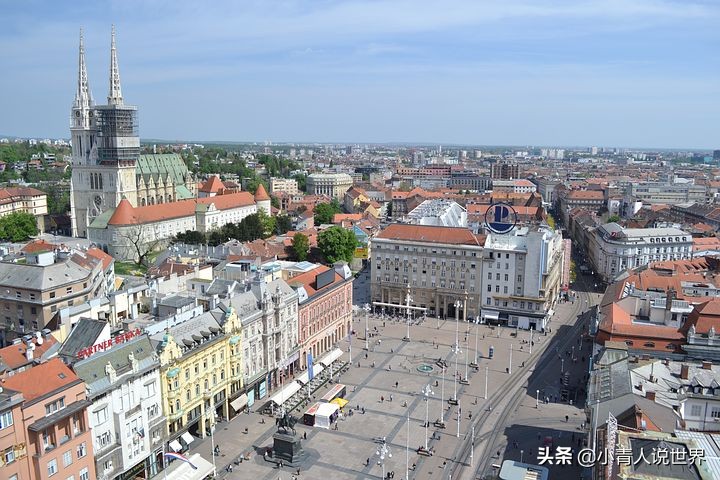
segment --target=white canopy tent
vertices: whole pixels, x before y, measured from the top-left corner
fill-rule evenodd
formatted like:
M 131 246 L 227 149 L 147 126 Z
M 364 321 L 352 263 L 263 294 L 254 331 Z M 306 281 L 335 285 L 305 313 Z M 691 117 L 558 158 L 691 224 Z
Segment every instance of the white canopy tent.
M 314 426 L 317 427 L 329 429 L 333 421 L 337 415 L 339 408 L 338 404 L 332 403 L 321 403 L 318 407 L 315 413 L 315 422 Z
M 176 480 L 202 480 L 209 476 L 214 475 L 215 472 L 212 463 L 202 457 L 199 453 L 195 453 L 188 458 L 192 466 L 186 462 L 178 460 L 173 461 L 167 468 L 166 471 L 159 474 L 154 478 L 160 479 L 165 478 Z
M 308 383 L 309 381 L 309 375 L 308 371 L 306 371 L 301 375 L 295 379 L 298 383 L 299 382 L 304 385 Z M 324 366 L 317 364 L 313 364 L 313 375 L 316 376 L 324 370 Z
M 269 400 L 277 406 L 280 406 L 291 397 L 301 389 L 301 385 L 294 381 L 292 381 L 285 385 L 284 388 L 272 396 Z
M 327 355 L 320 360 L 320 362 L 323 366 L 327 368 L 332 363 L 341 357 L 343 352 L 338 347 L 327 354 Z

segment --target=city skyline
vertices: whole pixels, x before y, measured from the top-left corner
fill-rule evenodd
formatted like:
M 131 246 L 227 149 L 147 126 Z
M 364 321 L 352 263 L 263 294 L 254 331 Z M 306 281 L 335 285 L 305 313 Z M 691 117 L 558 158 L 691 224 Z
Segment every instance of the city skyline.
M 78 29 L 84 28 L 90 86 L 96 101 L 107 96 L 111 23 L 117 24 L 119 61 L 126 103 L 140 106 L 141 137 L 235 142 L 404 143 L 476 145 L 586 145 L 662 148 L 712 149 L 720 95 L 717 85 L 719 66 L 707 61 L 718 42 L 713 30 L 720 8 L 707 2 L 546 2 L 530 5 L 517 2 L 450 2 L 439 12 L 430 2 L 343 2 L 228 5 L 197 6 L 191 3 L 112 3 L 58 6 L 41 1 L 5 8 L 10 27 L 0 33 L 0 59 L 6 67 L 0 86 L 7 93 L 0 101 L 4 114 L 0 124 L 2 134 L 33 137 L 67 138 L 67 111 L 76 87 Z

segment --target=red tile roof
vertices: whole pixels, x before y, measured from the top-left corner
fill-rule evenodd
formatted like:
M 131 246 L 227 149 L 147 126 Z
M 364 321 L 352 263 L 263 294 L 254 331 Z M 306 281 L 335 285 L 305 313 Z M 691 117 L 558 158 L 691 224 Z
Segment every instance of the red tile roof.
M 114 258 L 108 254 L 97 248 L 93 247 L 88 249 L 86 253 L 90 256 L 95 258 L 101 260 L 103 264 L 103 269 L 105 270 L 111 265 L 114 260 Z
M 58 358 L 53 358 L 47 362 L 43 363 L 4 379 L 3 386 L 13 390 L 21 392 L 26 402 L 30 402 L 36 399 L 67 387 L 82 381 Z
M 331 269 L 327 266 L 321 265 L 314 269 L 294 277 L 290 280 L 290 284 L 302 284 L 309 298 L 321 291 L 329 290 L 332 286 L 342 282 L 343 278 L 337 273 L 335 274 L 333 282 L 324 287 L 319 290 L 316 289 L 316 276 Z
M 185 200 L 141 207 L 133 207 L 128 200 L 122 199 L 107 224 L 112 225 L 129 225 L 150 223 L 177 218 L 186 217 L 194 215 L 198 204 L 203 204 L 207 205 L 214 204 L 217 209 L 222 210 L 251 205 L 255 203 L 252 195 L 248 192 L 237 192 L 237 193 Z
M 10 345 L 1 349 L 0 350 L 0 362 L 4 363 L 10 370 L 14 370 L 32 362 L 27 360 L 26 355 L 27 348 L 25 343 L 23 342 L 16 345 Z M 34 341 L 35 349 L 33 355 L 34 358 L 39 358 L 52 346 L 57 343 L 54 337 L 50 336 L 43 338 L 43 342 L 40 346 Z
M 226 187 L 217 175 L 212 175 L 199 189 L 200 192 L 207 193 L 218 193 Z
M 590 190 L 573 190 L 568 193 L 567 198 L 574 200 L 604 200 L 604 194 L 602 191 Z
M 462 228 L 435 226 L 428 226 L 404 224 L 391 224 L 384 230 L 378 234 L 376 238 L 395 240 L 404 240 L 436 243 L 455 244 L 459 245 L 464 244 L 469 245 L 484 246 L 485 235 L 476 235 L 466 228 Z
M 22 247 L 21 251 L 25 253 L 36 253 L 40 252 L 53 251 L 57 246 L 42 239 L 37 239 L 28 243 Z
M 255 193 L 254 197 L 255 201 L 266 201 L 271 199 L 262 183 L 260 183 Z

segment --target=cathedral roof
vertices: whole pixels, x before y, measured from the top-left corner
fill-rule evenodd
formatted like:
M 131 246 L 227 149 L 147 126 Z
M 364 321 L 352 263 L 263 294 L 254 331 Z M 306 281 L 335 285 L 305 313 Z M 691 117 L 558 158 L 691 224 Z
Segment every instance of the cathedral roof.
M 217 175 L 213 175 L 200 187 L 199 191 L 206 193 L 217 193 L 226 187 Z
M 193 216 L 198 209 L 205 209 L 212 204 L 219 210 L 224 210 L 256 204 L 250 192 L 238 192 L 233 194 L 219 195 L 213 197 L 199 198 L 133 208 L 131 204 L 125 199 L 120 202 L 107 223 L 114 226 L 119 226 L 152 223 L 177 218 Z M 99 229 L 103 227 L 98 225 Z
M 267 201 L 271 199 L 262 183 L 260 183 L 256 191 L 255 196 L 255 201 Z
M 142 154 L 139 158 L 136 164 L 136 173 L 144 178 L 147 183 L 151 177 L 156 180 L 160 177 L 165 179 L 170 178 L 174 184 L 184 184 L 188 171 L 187 166 L 180 155 L 176 154 Z
M 129 201 L 125 198 L 123 198 L 118 205 L 110 219 L 107 223 L 114 225 L 127 225 L 136 223 L 137 219 L 134 213 L 134 209 Z

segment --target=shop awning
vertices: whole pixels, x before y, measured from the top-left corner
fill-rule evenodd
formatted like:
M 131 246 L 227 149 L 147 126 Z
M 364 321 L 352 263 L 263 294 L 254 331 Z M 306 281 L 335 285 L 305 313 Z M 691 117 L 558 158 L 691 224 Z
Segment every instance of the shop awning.
M 304 373 L 297 378 L 296 379 L 297 382 L 299 382 L 304 385 L 308 383 L 309 382 L 309 378 L 308 371 L 305 371 Z M 324 369 L 323 365 L 313 364 L 313 372 L 314 376 L 316 376 L 324 370 Z
M 349 401 L 342 398 L 335 398 L 329 403 L 333 403 L 337 405 L 342 409 L 343 407 L 349 403 Z
M 162 472 L 155 477 L 159 479 L 164 478 L 170 478 L 174 480 L 203 480 L 207 477 L 214 475 L 214 469 L 212 463 L 202 457 L 198 452 L 188 457 L 189 463 L 177 460 L 172 462 L 165 472 Z
M 182 445 L 176 440 L 174 440 L 169 443 L 169 447 L 176 452 L 178 452 L 182 450 Z
M 192 443 L 194 441 L 194 437 L 188 432 L 184 432 L 181 436 L 182 440 L 188 445 Z
M 243 394 L 231 402 L 230 403 L 231 407 L 237 412 L 241 411 L 247 404 L 248 403 L 248 399 L 247 394 Z
M 484 319 L 498 320 L 499 318 L 499 311 L 491 310 L 483 310 L 482 315 Z
M 280 406 L 289 399 L 302 388 L 300 384 L 294 381 L 289 383 L 281 390 L 272 396 L 269 400 L 275 404 L 275 405 Z
M 342 356 L 342 350 L 341 350 L 337 348 L 328 353 L 325 357 L 321 359 L 320 363 L 325 367 L 327 368 L 332 363 L 338 359 Z

